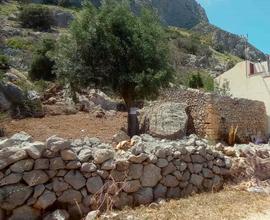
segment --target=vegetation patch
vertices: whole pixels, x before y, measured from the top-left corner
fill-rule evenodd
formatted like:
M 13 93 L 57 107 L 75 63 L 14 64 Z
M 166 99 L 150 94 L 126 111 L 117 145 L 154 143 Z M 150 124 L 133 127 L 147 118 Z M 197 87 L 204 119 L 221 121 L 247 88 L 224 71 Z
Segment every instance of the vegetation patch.
M 41 5 L 35 4 L 26 4 L 28 5 L 23 5 L 20 9 L 19 19 L 23 28 L 31 28 L 36 29 L 42 31 L 46 31 L 50 30 L 54 22 L 52 16 L 52 11 L 47 7 Z
M 31 50 L 29 51 L 33 50 L 33 44 L 32 40 L 26 37 L 15 36 L 15 37 L 8 38 L 6 41 L 6 45 L 11 48 L 16 49 L 27 50 Z

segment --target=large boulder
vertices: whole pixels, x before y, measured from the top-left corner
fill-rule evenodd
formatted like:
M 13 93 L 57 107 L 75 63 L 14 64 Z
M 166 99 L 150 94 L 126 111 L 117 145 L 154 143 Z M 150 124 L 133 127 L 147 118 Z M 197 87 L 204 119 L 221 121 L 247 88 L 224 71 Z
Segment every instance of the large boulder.
M 145 107 L 140 113 L 140 133 L 147 133 L 155 137 L 161 138 L 172 139 L 179 139 L 186 135 L 186 130 L 188 119 L 186 112 L 186 105 L 179 103 L 171 102 L 159 103 L 157 102 L 152 104 L 148 107 Z
M 100 105 L 102 109 L 107 110 L 116 110 L 117 108 L 117 103 L 115 102 L 109 97 L 106 94 L 99 90 L 91 89 L 93 90 L 90 90 L 88 98 L 89 98 L 89 102 L 90 101 L 96 104 L 96 105 Z
M 0 92 L 1 96 L 0 101 L 1 101 L 0 106 L 1 109 L 6 110 L 11 110 L 12 116 L 15 117 L 41 117 L 44 115 L 40 99 L 36 91 L 29 91 L 25 92 L 18 86 L 10 82 L 5 83 L 1 82 L 0 85 Z

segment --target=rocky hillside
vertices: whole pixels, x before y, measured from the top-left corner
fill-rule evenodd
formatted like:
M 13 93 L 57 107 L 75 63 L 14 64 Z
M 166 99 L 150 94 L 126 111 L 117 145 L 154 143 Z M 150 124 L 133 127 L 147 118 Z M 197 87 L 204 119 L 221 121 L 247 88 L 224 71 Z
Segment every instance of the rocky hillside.
M 201 22 L 201 23 L 192 28 L 192 30 L 198 33 L 202 34 L 206 36 L 208 35 L 212 40 L 213 45 L 216 49 L 217 50 L 221 52 L 228 52 L 234 55 L 239 57 L 244 58 L 247 56 L 247 58 L 254 61 L 258 61 L 258 59 L 264 60 L 266 59 L 266 55 L 251 44 L 246 42 L 246 40 L 235 34 L 230 33 L 219 28 L 206 22 Z M 247 47 L 247 52 L 245 56 L 245 53 L 245 47 Z

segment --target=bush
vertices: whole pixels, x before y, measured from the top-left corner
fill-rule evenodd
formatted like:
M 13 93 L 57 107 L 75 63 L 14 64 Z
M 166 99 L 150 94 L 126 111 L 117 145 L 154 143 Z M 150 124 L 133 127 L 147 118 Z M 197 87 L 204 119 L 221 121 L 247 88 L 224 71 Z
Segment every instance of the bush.
M 55 74 L 53 73 L 53 69 L 55 62 L 48 57 L 48 52 L 54 50 L 55 42 L 51 39 L 43 39 L 41 43 L 37 48 L 35 54 L 29 73 L 29 77 L 33 80 L 41 80 L 41 79 L 50 81 L 51 80 L 55 79 Z
M 21 37 L 12 37 L 7 40 L 7 46 L 14 49 L 18 49 L 31 50 L 33 45 L 33 43 L 26 39 Z
M 31 80 L 38 80 L 42 79 L 47 80 L 53 80 L 55 77 L 56 76 L 52 73 L 54 62 L 49 59 L 48 57 L 41 55 L 36 55 L 33 60 L 29 73 L 29 78 L 30 76 Z
M 5 69 L 4 70 L 9 68 L 9 61 L 8 57 L 4 55 L 0 55 L 0 70 L 3 69 L 1 70 Z
M 190 79 L 189 82 L 189 87 L 197 89 L 205 87 L 204 86 L 203 81 L 201 76 L 199 72 L 197 74 L 193 74 Z
M 21 7 L 19 16 L 19 20 L 20 20 L 23 27 L 27 28 L 31 28 L 41 30 L 49 30 L 53 24 L 54 22 L 52 17 L 52 13 L 50 9 L 46 7 L 40 5 L 28 4 L 30 5 L 25 5 Z

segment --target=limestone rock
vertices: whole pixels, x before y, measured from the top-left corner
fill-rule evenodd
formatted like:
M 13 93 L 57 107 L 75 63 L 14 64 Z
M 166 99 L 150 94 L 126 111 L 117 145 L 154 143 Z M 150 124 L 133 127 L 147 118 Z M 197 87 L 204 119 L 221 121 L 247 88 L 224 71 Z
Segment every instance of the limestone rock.
M 63 178 L 59 178 L 55 177 L 54 179 L 53 177 L 52 187 L 53 185 L 53 191 L 56 192 L 61 192 L 67 190 L 69 188 L 69 184 L 65 182 Z
M 159 158 L 156 164 L 158 167 L 163 168 L 167 166 L 168 166 L 168 161 L 165 159 L 160 158 L 160 160 Z
M 71 144 L 72 143 L 68 140 L 65 140 L 61 138 L 54 136 L 51 137 L 46 140 L 47 146 L 48 149 L 54 152 L 58 152 L 62 150 L 69 149 Z
M 140 164 L 147 159 L 148 159 L 148 155 L 144 153 L 142 153 L 138 155 L 130 155 L 128 159 L 130 162 L 136 163 Z
M 36 159 L 40 158 L 42 155 L 46 147 L 44 143 L 42 142 L 35 142 L 33 143 L 28 143 L 24 148 L 27 153 L 31 158 Z
M 140 129 L 141 133 L 147 133 L 155 137 L 161 138 L 172 139 L 179 139 L 186 135 L 186 130 L 188 117 L 186 113 L 186 106 L 180 103 L 167 102 L 165 103 L 157 103 L 143 110 L 140 119 Z
M 10 220 L 38 220 L 40 217 L 40 211 L 38 210 L 25 205 L 20 207 L 19 207 L 13 210 L 12 215 L 9 219 Z
M 55 170 L 64 169 L 65 168 L 65 164 L 61 157 L 58 157 L 50 159 L 50 168 L 51 170 Z
M 66 164 L 66 169 L 79 169 L 81 166 L 81 162 L 79 161 L 71 161 Z
M 174 198 L 175 199 L 180 197 L 181 195 L 181 191 L 179 187 L 171 187 L 173 188 L 169 188 L 167 192 L 167 198 Z
M 25 159 L 27 160 L 22 160 L 17 162 L 10 166 L 10 170 L 13 172 L 20 173 L 26 172 L 24 171 L 29 171 L 33 168 L 34 160 L 30 159 Z
M 148 188 L 142 188 L 138 191 L 134 193 L 134 201 L 135 205 L 141 205 L 141 204 L 143 205 L 150 204 L 153 200 L 154 199 L 153 192 L 152 188 L 148 187 L 150 188 L 146 187 Z
M 0 185 L 1 187 L 5 185 L 9 185 L 19 183 L 22 178 L 22 174 L 18 173 L 12 173 L 2 179 L 0 182 Z
M 49 214 L 43 219 L 45 220 L 68 220 L 70 216 L 68 212 L 66 210 L 62 209 L 58 209 Z
M 123 183 L 123 190 L 128 193 L 130 193 L 138 191 L 140 189 L 141 185 L 139 180 L 134 180 L 130 181 L 127 181 Z
M 37 202 L 34 205 L 34 207 L 38 209 L 42 209 L 44 210 L 50 206 L 56 201 L 56 197 L 55 193 L 47 190 L 45 190 L 42 195 L 38 198 Z
M 101 169 L 104 170 L 111 170 L 116 168 L 116 164 L 114 160 L 112 159 L 106 161 L 102 164 Z
M 168 175 L 164 177 L 163 178 L 161 181 L 162 184 L 168 187 L 176 187 L 179 183 L 179 182 L 175 176 L 171 175 Z
M 113 151 L 109 149 L 99 149 L 95 151 L 94 154 L 94 159 L 95 163 L 100 164 L 101 164 L 106 161 L 113 158 L 114 156 L 114 151 Z
M 79 153 L 78 158 L 81 162 L 88 162 L 91 157 L 92 159 L 93 154 L 92 150 L 88 148 L 84 148 L 86 149 L 82 149 Z
M 196 186 L 201 186 L 201 185 L 203 181 L 203 177 L 199 175 L 195 174 L 192 174 L 190 180 L 191 183 Z
M 77 158 L 77 156 L 75 152 L 74 152 L 70 149 L 66 149 L 61 151 L 61 156 L 63 160 L 69 161 L 76 160 Z
M 44 170 L 49 169 L 50 164 L 49 159 L 43 158 L 39 158 L 41 159 L 37 159 L 36 158 L 35 163 L 34 169 L 39 170 Z
M 58 199 L 59 202 L 64 203 L 74 204 L 79 203 L 82 201 L 82 196 L 80 192 L 76 190 L 70 189 L 67 190 L 63 192 L 63 193 Z
M 98 176 L 94 177 L 92 177 L 87 180 L 86 185 L 88 192 L 92 193 L 93 194 L 97 193 L 103 186 L 103 182 L 101 178 Z
M 138 179 L 142 176 L 143 170 L 143 165 L 141 164 L 131 164 L 129 168 L 128 176 L 132 179 Z
M 25 203 L 32 193 L 33 189 L 23 184 L 17 184 L 15 185 L 9 185 L 1 187 L 0 188 L 0 207 L 7 210 L 11 210 L 18 206 L 19 206 Z
M 85 184 L 86 181 L 82 174 L 78 171 L 74 171 L 72 170 L 70 171 L 65 175 L 64 180 L 71 185 L 74 189 L 78 190 L 82 188 L 82 187 L 86 185 Z
M 149 165 L 144 166 L 143 170 L 143 174 L 140 179 L 142 184 L 142 186 L 147 187 L 151 187 L 155 186 L 162 177 L 161 174 L 161 169 L 158 167 L 152 164 L 147 164 Z
M 18 144 L 25 142 L 32 142 L 33 140 L 33 138 L 28 134 L 22 131 L 20 132 L 15 134 L 9 139 L 11 140 Z
M 154 196 L 155 200 L 161 198 L 166 198 L 167 188 L 168 187 L 163 186 L 165 185 L 159 184 L 154 188 Z
M 95 172 L 97 170 L 97 166 L 93 163 L 83 163 L 81 167 L 81 172 L 90 172 L 88 173 Z
M 0 150 L 0 171 L 9 165 L 14 163 L 20 160 L 27 158 L 27 153 L 22 149 L 16 146 L 12 147 L 10 147 L 4 148 Z
M 33 186 L 41 184 L 46 183 L 49 179 L 48 175 L 43 171 L 41 170 L 33 170 L 29 172 L 25 172 L 23 175 L 23 178 L 26 183 L 30 186 Z
M 34 191 L 33 198 L 37 198 L 44 192 L 45 188 L 46 187 L 42 184 L 38 185 L 37 184 L 34 188 Z

